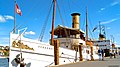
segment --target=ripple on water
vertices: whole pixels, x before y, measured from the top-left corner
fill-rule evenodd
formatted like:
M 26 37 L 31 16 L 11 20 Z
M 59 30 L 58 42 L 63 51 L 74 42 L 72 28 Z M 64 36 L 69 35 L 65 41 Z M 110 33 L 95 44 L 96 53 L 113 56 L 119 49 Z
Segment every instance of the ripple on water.
M 0 58 L 0 67 L 9 67 L 8 64 L 9 66 L 8 62 L 8 59 L 4 58 Z

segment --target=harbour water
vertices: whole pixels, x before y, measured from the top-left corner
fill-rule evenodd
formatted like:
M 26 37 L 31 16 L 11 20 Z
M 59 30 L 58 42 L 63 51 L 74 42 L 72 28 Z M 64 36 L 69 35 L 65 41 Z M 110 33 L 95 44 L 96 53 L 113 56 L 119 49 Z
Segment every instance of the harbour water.
M 0 58 L 0 67 L 9 67 L 8 59 L 6 58 Z

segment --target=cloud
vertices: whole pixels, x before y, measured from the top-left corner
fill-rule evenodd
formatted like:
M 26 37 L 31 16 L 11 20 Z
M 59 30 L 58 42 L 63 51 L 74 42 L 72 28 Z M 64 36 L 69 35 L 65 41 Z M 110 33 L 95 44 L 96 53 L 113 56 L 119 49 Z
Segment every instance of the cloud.
M 109 27 L 107 27 L 107 29 L 112 29 Z
M 119 19 L 112 19 L 104 22 L 101 22 L 101 24 L 107 24 L 115 21 Z
M 0 22 L 6 22 L 6 20 L 1 14 L 0 17 Z
M 119 45 L 117 41 L 114 42 L 116 47 L 120 47 L 120 43 Z
M 9 44 L 6 44 L 0 43 L 0 46 L 9 46 Z
M 120 3 L 120 1 L 117 1 L 110 4 L 112 6 L 116 5 Z
M 107 8 L 102 8 L 97 12 L 100 12 L 106 9 Z
M 31 31 L 27 32 L 24 33 L 26 34 L 29 35 L 27 34 L 35 35 L 35 32 Z
M 5 16 L 0 15 L 0 22 L 6 22 L 8 20 L 14 20 L 14 17 L 9 15 L 5 15 Z
M 10 20 L 14 20 L 14 17 L 12 16 L 11 16 L 8 15 L 4 16 L 6 20 L 9 19 Z
M 120 0 L 115 0 L 115 1 L 105 7 L 104 7 L 98 10 L 100 11 L 97 12 L 100 12 L 110 7 L 120 4 Z
M 120 47 L 120 44 L 115 44 L 116 47 Z
M 101 10 L 105 10 L 105 8 L 101 8 L 100 10 L 103 11 Z
M 9 38 L 5 37 L 1 37 L 0 40 L 0 45 L 5 46 L 9 46 Z

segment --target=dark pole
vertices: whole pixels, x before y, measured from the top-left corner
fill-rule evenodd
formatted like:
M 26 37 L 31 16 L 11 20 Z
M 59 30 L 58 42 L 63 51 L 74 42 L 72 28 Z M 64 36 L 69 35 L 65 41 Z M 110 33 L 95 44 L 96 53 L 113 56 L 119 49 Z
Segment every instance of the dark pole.
M 14 0 L 14 29 L 13 33 L 16 33 L 16 0 Z
M 101 34 L 101 25 L 99 20 L 99 27 L 100 33 L 98 34 Z
M 53 36 L 54 38 L 54 25 L 56 12 L 56 0 L 53 0 L 54 4 L 53 8 L 53 12 L 52 23 L 52 29 L 51 40 L 51 44 L 54 45 L 53 41 L 54 42 Z
M 87 7 L 86 9 L 86 39 L 84 40 L 88 41 L 88 16 Z

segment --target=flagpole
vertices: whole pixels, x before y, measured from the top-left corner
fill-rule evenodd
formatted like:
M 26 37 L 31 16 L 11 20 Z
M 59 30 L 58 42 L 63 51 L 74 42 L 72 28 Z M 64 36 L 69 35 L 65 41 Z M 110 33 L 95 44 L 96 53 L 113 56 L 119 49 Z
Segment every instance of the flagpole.
M 16 0 L 14 0 L 14 29 L 13 33 L 16 33 Z

